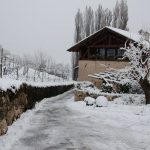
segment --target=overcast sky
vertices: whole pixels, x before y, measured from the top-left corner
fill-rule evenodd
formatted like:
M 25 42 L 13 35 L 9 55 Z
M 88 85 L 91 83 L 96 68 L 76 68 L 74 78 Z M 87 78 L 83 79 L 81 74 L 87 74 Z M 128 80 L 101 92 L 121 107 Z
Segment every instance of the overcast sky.
M 70 57 L 69 52 L 66 52 L 66 49 L 73 45 L 74 27 L 74 17 L 78 8 L 84 10 L 85 6 L 88 5 L 92 6 L 94 10 L 97 8 L 98 4 L 102 4 L 104 8 L 108 8 L 112 9 L 115 6 L 116 0 L 0 0 L 0 43 L 5 49 L 9 50 L 13 53 L 18 54 L 28 54 L 26 53 L 32 54 L 38 50 L 45 52 L 47 55 L 51 55 L 58 62 L 70 62 Z M 128 26 L 132 32 L 137 32 L 140 28 L 144 28 L 150 30 L 150 0 L 128 0 L 129 14 L 129 19 Z

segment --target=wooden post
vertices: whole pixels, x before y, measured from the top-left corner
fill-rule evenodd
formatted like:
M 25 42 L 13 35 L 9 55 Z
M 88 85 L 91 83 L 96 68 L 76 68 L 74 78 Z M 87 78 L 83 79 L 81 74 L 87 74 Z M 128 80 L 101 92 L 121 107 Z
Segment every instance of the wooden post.
M 107 57 L 107 48 L 105 48 L 105 60 Z
M 111 36 L 109 34 L 109 38 L 108 45 L 111 45 Z
M 90 58 L 90 48 L 88 46 L 88 61 Z
M 0 67 L 0 76 L 2 79 L 3 75 L 3 63 L 2 65 L 3 61 L 3 47 L 1 50 L 1 54 Z
M 118 55 L 118 49 L 115 49 L 115 59 L 117 59 Z

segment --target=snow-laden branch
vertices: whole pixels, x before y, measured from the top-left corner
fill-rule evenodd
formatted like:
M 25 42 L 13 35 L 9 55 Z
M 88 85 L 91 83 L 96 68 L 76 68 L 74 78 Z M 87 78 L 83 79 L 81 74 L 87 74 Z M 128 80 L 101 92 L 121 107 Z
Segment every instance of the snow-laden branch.
M 125 82 L 129 82 L 129 80 L 134 80 L 134 79 L 133 77 L 129 75 L 130 69 L 126 69 L 122 70 L 116 70 L 110 71 L 112 70 L 103 72 L 97 74 L 91 75 L 89 75 L 89 77 L 96 78 L 96 79 L 100 79 L 106 82 L 106 84 L 111 83 L 124 84 Z
M 127 67 L 129 68 L 119 70 L 113 69 L 103 72 L 92 75 L 89 75 L 90 77 L 100 79 L 106 82 L 107 83 L 114 83 L 123 84 L 130 81 L 131 83 L 134 79 L 135 80 L 139 82 L 141 81 L 141 79 L 143 80 L 149 76 L 150 70 L 150 51 L 149 47 L 145 46 L 143 41 L 138 42 L 140 43 L 130 43 L 128 47 L 127 48 L 126 44 L 124 48 L 120 48 L 123 49 L 125 51 L 123 60 L 124 59 L 128 59 L 129 61 L 130 67 Z
M 150 50 L 148 46 L 147 48 L 147 44 L 146 46 L 143 41 L 139 41 L 141 42 L 134 44 L 136 43 L 129 43 L 131 44 L 127 47 L 121 49 L 125 50 L 124 57 L 128 59 L 131 66 L 131 68 L 130 75 L 135 77 L 137 81 L 138 81 L 142 79 L 143 79 L 149 75 L 150 65 Z

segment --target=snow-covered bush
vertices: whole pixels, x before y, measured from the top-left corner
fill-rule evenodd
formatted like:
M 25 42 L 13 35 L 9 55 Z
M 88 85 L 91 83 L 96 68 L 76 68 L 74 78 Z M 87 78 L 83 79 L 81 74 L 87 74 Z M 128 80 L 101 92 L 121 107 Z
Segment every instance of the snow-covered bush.
M 107 107 L 108 105 L 108 101 L 106 97 L 104 96 L 100 96 L 96 98 L 96 106 L 99 107 Z
M 109 93 L 111 93 L 113 89 L 113 85 L 108 83 L 107 84 L 103 84 L 101 88 L 102 88 L 102 92 Z
M 82 92 L 87 93 L 87 97 L 88 96 L 92 94 L 96 94 L 100 92 L 100 90 L 95 86 L 94 85 L 94 84 L 88 81 L 85 81 L 81 82 L 76 82 L 75 85 L 75 90 L 80 91 L 84 91 Z
M 78 89 L 83 89 L 90 88 L 94 88 L 94 84 L 88 81 L 85 81 L 81 82 L 76 82 L 78 83 L 74 86 Z
M 114 99 L 113 103 L 117 104 L 126 105 L 140 105 L 145 104 L 145 99 L 144 95 L 140 95 L 130 94 L 132 95 L 128 94 L 124 94 L 126 95 L 122 95 L 121 97 Z
M 136 94 L 144 94 L 144 92 L 141 87 L 139 83 L 137 81 L 133 80 L 132 81 L 131 83 L 130 81 L 131 88 L 129 93 Z
M 84 100 L 87 106 L 91 106 L 95 104 L 95 99 L 91 97 L 85 97 L 85 99 Z
M 120 85 L 120 92 L 123 93 L 129 93 L 131 88 L 131 84 L 127 82 L 128 83 L 126 83 L 122 85 Z

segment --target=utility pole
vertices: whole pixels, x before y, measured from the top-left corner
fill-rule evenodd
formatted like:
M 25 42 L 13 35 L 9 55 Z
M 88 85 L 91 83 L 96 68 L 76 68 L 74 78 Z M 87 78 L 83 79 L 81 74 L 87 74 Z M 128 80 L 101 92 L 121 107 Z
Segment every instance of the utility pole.
M 1 54 L 0 67 L 0 78 L 4 77 L 3 76 L 3 48 L 1 48 Z

